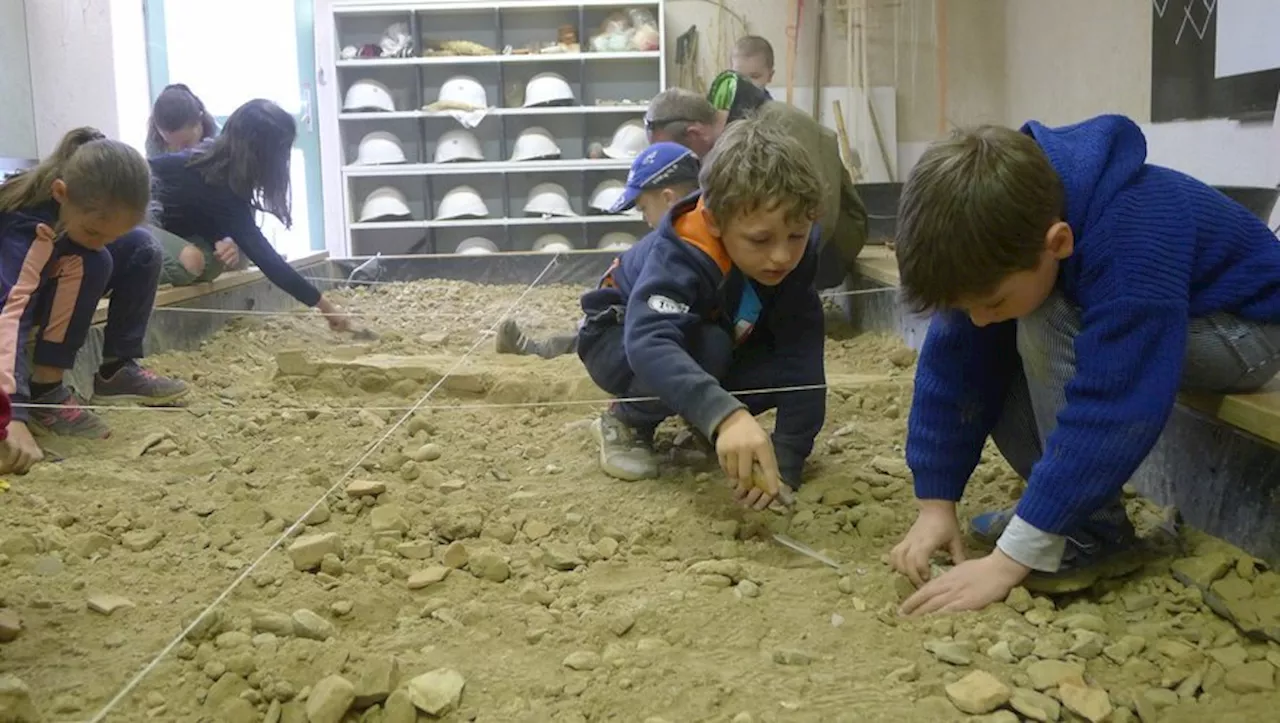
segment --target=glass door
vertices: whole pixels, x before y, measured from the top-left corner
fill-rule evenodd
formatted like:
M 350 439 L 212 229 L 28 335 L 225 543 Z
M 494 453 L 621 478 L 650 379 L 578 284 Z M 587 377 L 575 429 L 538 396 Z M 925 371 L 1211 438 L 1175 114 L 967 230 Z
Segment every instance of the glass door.
M 269 99 L 293 115 L 299 129 L 291 160 L 292 228 L 287 230 L 272 215 L 259 218 L 263 232 L 280 253 L 291 259 L 324 248 L 318 129 L 314 119 L 315 60 L 314 45 L 314 4 L 312 0 L 218 0 L 216 11 L 207 3 L 190 0 L 144 0 L 151 100 L 169 83 L 186 83 L 201 99 L 220 125 L 240 104 L 255 98 Z

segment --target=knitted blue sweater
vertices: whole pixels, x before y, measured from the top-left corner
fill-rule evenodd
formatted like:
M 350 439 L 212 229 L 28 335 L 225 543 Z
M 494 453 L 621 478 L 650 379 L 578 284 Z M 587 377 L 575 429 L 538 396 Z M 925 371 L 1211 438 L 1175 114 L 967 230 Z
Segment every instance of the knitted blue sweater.
M 1066 196 L 1065 218 L 1075 234 L 1074 254 L 1061 265 L 1056 287 L 1082 311 L 1082 330 L 1074 343 L 1078 370 L 1066 389 L 1066 404 L 1016 511 L 1023 520 L 1044 531 L 1058 534 L 1114 496 L 1150 451 L 1171 413 L 1182 373 L 1189 319 L 1221 311 L 1251 320 L 1280 323 L 1280 243 L 1270 230 L 1243 207 L 1188 175 L 1146 163 L 1146 142 L 1139 128 L 1124 116 L 1103 116 L 1070 126 L 1052 129 L 1032 121 L 1022 128 L 1040 144 L 1063 182 Z M 978 328 L 963 314 L 948 311 L 933 318 L 918 363 L 906 451 L 918 498 L 958 501 L 996 419 L 1019 362 L 1015 342 L 1016 320 Z

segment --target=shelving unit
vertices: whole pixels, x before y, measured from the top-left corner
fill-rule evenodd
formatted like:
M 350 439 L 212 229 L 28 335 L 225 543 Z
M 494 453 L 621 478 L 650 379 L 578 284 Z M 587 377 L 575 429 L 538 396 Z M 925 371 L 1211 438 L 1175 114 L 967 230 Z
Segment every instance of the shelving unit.
M 503 251 L 530 251 L 543 234 L 563 234 L 576 249 L 595 249 L 607 233 L 623 231 L 639 237 L 646 229 L 638 215 L 607 215 L 588 207 L 594 190 L 605 180 L 625 181 L 631 158 L 591 157 L 593 144 L 607 146 L 619 125 L 641 120 L 648 100 L 666 86 L 662 50 L 591 50 L 591 38 L 611 12 L 644 9 L 656 19 L 659 43 L 664 33 L 664 0 L 628 2 L 589 0 L 566 2 L 531 0 L 378 3 L 356 0 L 334 0 L 318 5 L 317 42 L 323 98 L 319 110 L 326 178 L 341 177 L 341 200 L 326 187 L 326 226 L 331 236 L 339 228 L 342 247 L 329 250 L 345 256 L 418 253 L 449 254 L 465 239 L 481 236 Z M 445 82 L 458 76 L 473 77 L 484 89 L 489 107 L 478 123 L 457 113 L 429 109 Z M 550 72 L 560 75 L 572 90 L 575 104 L 522 107 L 524 88 L 535 75 Z M 394 23 L 404 23 L 414 42 L 412 57 L 343 57 L 343 47 L 376 45 Z M 356 162 L 361 139 L 373 131 L 388 131 L 398 137 L 406 162 L 371 165 Z M 575 216 L 527 216 L 523 210 L 533 187 L 548 182 L 563 186 Z M 467 128 L 477 139 L 484 160 L 435 163 L 437 139 L 449 130 Z M 407 202 L 410 217 L 360 222 L 362 204 L 371 192 L 384 186 L 399 190 Z M 485 218 L 437 218 L 440 202 L 450 190 L 464 184 L 476 190 L 489 212 Z M 560 158 L 510 161 L 517 136 L 533 126 L 547 130 L 560 148 Z M 395 110 L 342 110 L 348 88 L 365 79 L 381 83 L 390 91 Z M 469 41 L 498 51 L 491 55 L 425 55 L 445 41 Z M 566 25 L 576 30 L 579 50 L 519 54 L 518 49 L 555 43 Z

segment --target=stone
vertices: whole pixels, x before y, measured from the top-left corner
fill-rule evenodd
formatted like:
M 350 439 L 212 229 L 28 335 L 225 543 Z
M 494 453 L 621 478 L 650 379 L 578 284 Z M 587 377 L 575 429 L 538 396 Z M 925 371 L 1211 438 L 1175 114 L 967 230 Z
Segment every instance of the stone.
M 417 723 L 417 712 L 410 698 L 409 692 L 405 689 L 397 689 L 390 694 L 383 705 L 383 723 Z
M 924 649 L 940 661 L 953 665 L 962 666 L 970 665 L 972 661 L 972 647 L 964 643 L 954 641 L 932 640 L 924 643 Z
M 135 530 L 123 534 L 121 538 L 121 544 L 127 549 L 133 552 L 141 552 L 149 550 L 155 547 L 163 537 L 162 533 L 156 530 Z
M 526 522 L 523 527 L 523 531 L 526 537 L 531 541 L 537 541 L 542 539 L 551 534 L 552 530 L 550 525 L 540 520 L 532 519 Z
M 1017 586 L 1012 589 L 1007 596 L 1005 602 L 1011 609 L 1021 614 L 1025 613 L 1031 609 L 1033 605 L 1033 600 L 1031 594 L 1025 587 Z
M 259 716 L 254 705 L 244 698 L 235 698 L 223 702 L 218 708 L 217 719 L 220 723 L 258 723 Z M 317 718 L 311 720 L 330 720 Z
M 1142 695 L 1154 708 L 1159 709 L 1175 706 L 1179 703 L 1179 698 L 1176 692 L 1162 688 L 1151 688 L 1144 691 Z
M 7 643 L 17 639 L 22 630 L 21 620 L 16 610 L 5 608 L 0 608 L 0 643 Z
M 459 704 L 466 682 L 464 677 L 454 669 L 440 668 L 411 679 L 408 684 L 410 700 L 415 707 L 431 716 L 440 717 L 454 710 Z
M 471 557 L 467 565 L 469 571 L 477 577 L 492 582 L 501 583 L 510 578 L 511 573 L 510 566 L 504 558 L 494 551 L 482 551 Z
M 562 662 L 562 665 L 573 670 L 582 671 L 593 670 L 601 665 L 602 661 L 601 656 L 596 653 L 588 651 L 576 651 L 566 656 Z
M 375 480 L 354 480 L 346 486 L 345 491 L 348 497 L 352 498 L 369 497 L 375 497 L 386 492 L 386 483 Z
M 1248 652 L 1241 644 L 1237 643 L 1228 646 L 1208 651 L 1209 657 L 1221 664 L 1225 670 L 1230 670 L 1240 666 L 1248 662 L 1249 656 Z
M 1080 685 L 1063 683 L 1059 688 L 1059 696 L 1064 707 L 1092 723 L 1101 723 L 1113 712 L 1113 706 L 1106 691 Z
M 1229 691 L 1240 694 L 1275 691 L 1275 667 L 1269 662 L 1265 660 L 1258 660 L 1237 667 L 1227 671 L 1224 680 L 1224 684 Z
M 958 709 L 971 715 L 979 715 L 989 713 L 1009 702 L 1012 692 L 1008 686 L 986 671 L 976 670 L 956 681 L 945 686 L 945 694 Z
M 1048 695 L 1024 688 L 1015 688 L 1009 701 L 1010 707 L 1025 718 L 1043 723 L 1051 723 L 1059 720 L 1061 712 L 1059 702 Z
M 447 546 L 442 557 L 442 561 L 446 567 L 454 569 L 461 569 L 466 566 L 470 558 L 469 549 L 460 541 L 454 541 Z
M 8 674 L 0 674 L 0 720 L 13 723 L 40 723 L 44 719 L 31 698 L 31 691 L 25 682 L 15 676 Z
M 545 564 L 552 569 L 560 571 L 571 571 L 584 563 L 574 549 L 566 545 L 554 544 L 548 544 L 543 547 Z
M 418 448 L 410 457 L 415 461 L 420 462 L 431 462 L 440 459 L 443 453 L 443 450 L 440 445 L 433 443 L 427 443 Z
M 734 590 L 736 595 L 740 598 L 754 598 L 760 596 L 760 586 L 753 581 L 744 579 L 738 582 Z
M 789 648 L 776 649 L 772 654 L 772 658 L 774 662 L 781 665 L 798 666 L 808 665 L 812 663 L 814 659 L 813 655 L 805 651 Z
M 1012 664 L 1016 663 L 1018 659 L 1012 654 L 1008 641 L 1000 640 L 989 647 L 986 651 L 986 655 L 993 660 L 1008 664 Z
M 250 615 L 252 631 L 260 633 L 268 633 L 280 636 L 292 636 L 294 632 L 293 620 L 290 615 L 267 610 L 253 610 Z
M 1084 672 L 1084 667 L 1075 663 L 1053 660 L 1041 660 L 1033 663 L 1027 667 L 1026 672 L 1034 689 L 1041 691 L 1058 686 L 1064 681 L 1073 681 L 1082 679 Z
M 128 599 L 121 596 L 110 594 L 93 594 L 88 597 L 87 604 L 89 610 L 105 615 L 111 615 L 118 610 L 125 609 L 134 608 L 135 604 Z
M 1126 612 L 1132 613 L 1144 611 L 1155 607 L 1158 602 L 1157 598 L 1153 595 L 1148 593 L 1135 593 L 1122 596 L 1122 602 Z
M 1102 654 L 1106 641 L 1103 636 L 1090 630 L 1079 629 L 1074 631 L 1074 640 L 1067 652 L 1085 660 L 1095 658 Z
M 424 588 L 441 582 L 446 579 L 452 569 L 444 566 L 433 566 L 428 568 L 411 573 L 408 578 L 407 585 L 410 590 L 415 590 Z
M 299 609 L 292 614 L 293 632 L 297 637 L 319 641 L 323 641 L 333 637 L 336 631 L 334 624 L 309 609 Z
M 1116 642 L 1105 647 L 1103 651 L 1104 655 L 1117 665 L 1122 664 L 1133 656 L 1141 652 L 1146 646 L 1146 640 L 1140 636 L 1132 635 L 1125 635 Z
M 1170 569 L 1174 576 L 1186 584 L 1206 589 L 1214 582 L 1225 575 L 1232 566 L 1233 560 L 1224 553 L 1212 553 L 1207 555 L 1193 557 L 1176 560 L 1171 564 Z
M 373 532 L 397 532 L 402 534 L 408 531 L 410 526 L 404 517 L 400 508 L 395 505 L 384 505 L 375 507 L 370 512 L 370 524 Z
M 434 555 L 435 546 L 431 542 L 423 540 L 417 540 L 398 544 L 395 548 L 396 553 L 405 559 L 418 560 L 430 559 Z
M 306 713 L 309 723 L 340 723 L 356 698 L 355 687 L 350 681 L 338 675 L 330 675 L 315 683 L 306 701 Z
M 855 487 L 840 486 L 826 490 L 822 495 L 821 499 L 823 504 L 831 507 L 848 507 L 856 504 L 864 498 Z
M 1085 613 L 1077 613 L 1058 618 L 1054 623 L 1055 627 L 1060 627 L 1070 631 L 1083 630 L 1101 634 L 1107 633 L 1107 625 L 1104 619 L 1097 615 Z
M 904 480 L 911 480 L 911 473 L 907 463 L 903 460 L 889 458 L 877 456 L 872 459 L 870 463 L 871 468 L 878 472 Z
M 315 570 L 319 568 L 326 553 L 341 556 L 342 550 L 340 539 L 336 533 L 323 533 L 319 534 L 301 536 L 289 545 L 287 552 L 294 565 L 295 570 L 302 571 Z
M 400 675 L 398 659 L 390 656 L 382 656 L 364 660 L 359 667 L 360 676 L 355 685 L 354 704 L 359 708 L 366 708 L 386 701 L 398 684 Z

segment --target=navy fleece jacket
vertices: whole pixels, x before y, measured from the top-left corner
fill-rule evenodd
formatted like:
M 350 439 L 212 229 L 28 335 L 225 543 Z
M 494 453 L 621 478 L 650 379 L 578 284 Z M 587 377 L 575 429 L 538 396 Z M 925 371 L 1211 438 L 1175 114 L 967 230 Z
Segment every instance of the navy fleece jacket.
M 197 149 L 158 156 L 149 160 L 155 181 L 154 196 L 160 207 L 158 225 L 171 233 L 189 240 L 198 239 L 210 248 L 215 241 L 227 237 L 233 239 L 239 248 L 263 273 L 271 282 L 305 305 L 314 307 L 321 299 L 321 292 L 301 275 L 274 249 L 258 227 L 254 210 L 248 199 L 237 197 L 229 187 L 209 184 L 197 169 L 188 165 Z
M 700 214 L 700 196 L 695 193 L 675 206 L 655 230 L 619 257 L 599 288 L 583 295 L 581 305 L 588 317 L 614 306 L 625 306 L 624 343 L 630 367 L 641 384 L 712 440 L 722 420 L 745 405 L 699 365 L 686 349 L 686 336 L 701 323 L 718 323 L 733 336 L 734 319 L 745 284 L 752 284 L 762 304 L 758 318 L 749 335 L 739 341 L 730 370 L 741 358 L 764 359 L 768 369 L 751 377 L 767 379 L 767 386 L 782 387 L 824 384 L 824 316 L 815 287 L 819 229 L 815 225 L 801 262 L 781 283 L 772 288 L 753 283 L 733 265 L 719 240 L 706 233 Z M 825 416 L 824 392 L 776 394 L 777 415 L 773 440 L 781 476 L 792 485 L 799 485 L 800 473 Z
M 1116 495 L 1154 445 L 1169 416 L 1179 389 L 1190 319 L 1221 311 L 1259 322 L 1280 322 L 1280 243 L 1269 229 L 1242 206 L 1186 174 L 1146 163 L 1146 142 L 1138 126 L 1126 117 L 1110 115 L 1055 129 L 1031 121 L 1022 128 L 1043 148 L 1066 190 L 1065 218 L 1075 234 L 1074 252 L 1061 266 L 1056 287 L 1082 311 L 1082 329 L 1075 341 L 1076 374 L 1066 387 L 1066 404 L 1016 511 L 1019 517 L 1042 531 L 1059 534 Z M 907 452 L 918 498 L 958 500 L 979 457 L 983 442 L 998 419 L 1008 386 L 1016 371 L 1015 320 L 978 329 L 962 313 L 939 314 L 931 323 L 919 361 L 908 431 Z

